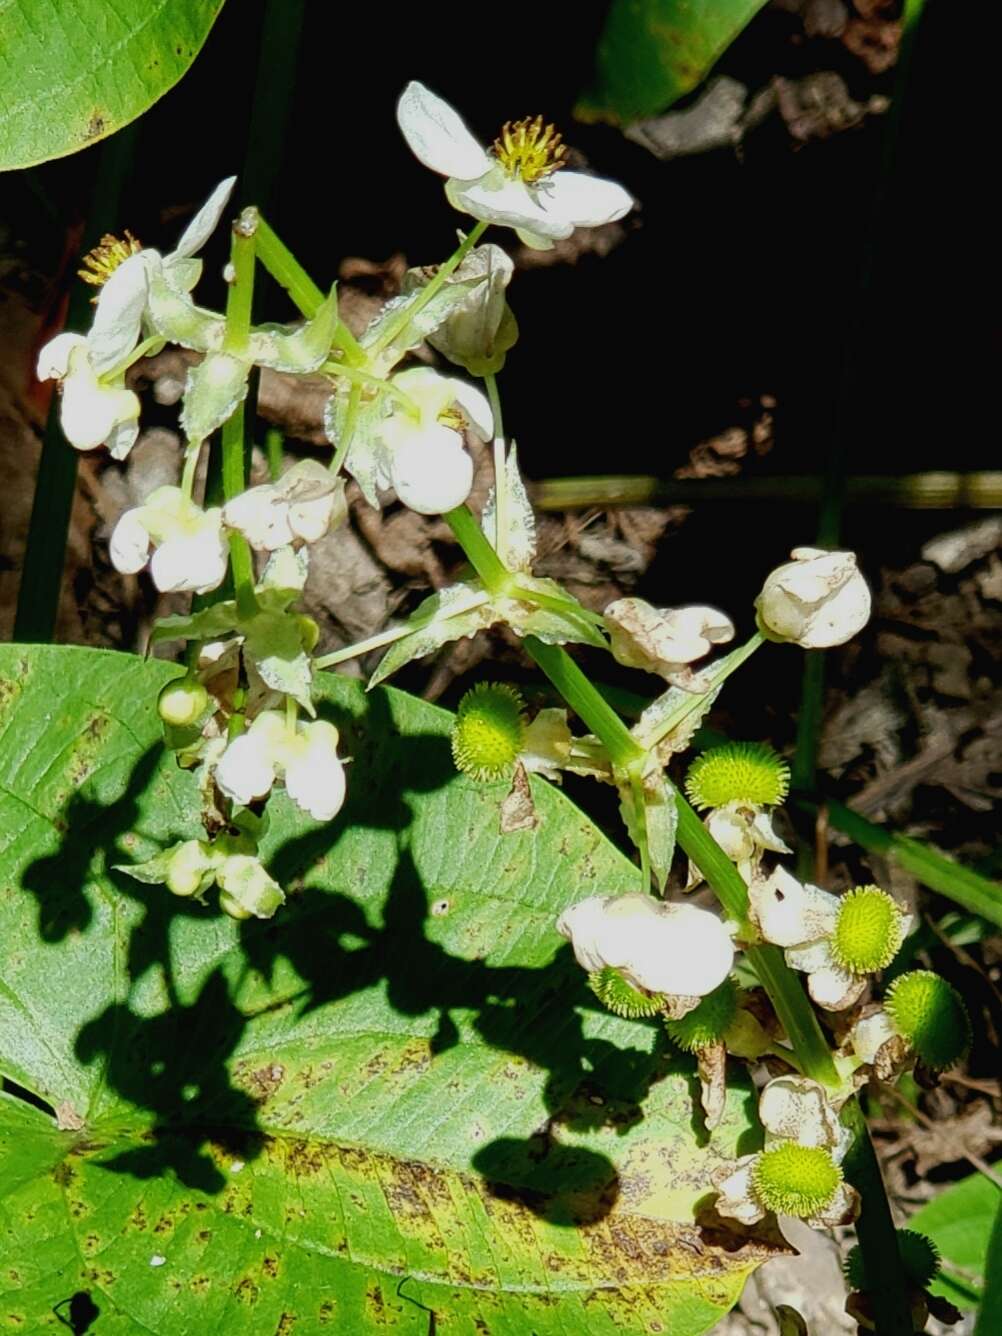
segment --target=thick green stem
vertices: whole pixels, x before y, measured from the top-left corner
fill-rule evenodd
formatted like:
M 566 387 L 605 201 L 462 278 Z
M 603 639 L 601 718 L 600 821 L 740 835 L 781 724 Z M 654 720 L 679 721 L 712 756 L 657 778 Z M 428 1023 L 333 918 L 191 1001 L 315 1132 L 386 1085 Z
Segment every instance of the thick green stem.
M 511 587 L 512 578 L 483 532 L 476 518 L 465 504 L 442 515 L 488 591 L 493 595 L 506 595 Z
M 257 230 L 257 256 L 266 269 L 288 293 L 292 301 L 308 320 L 315 316 L 326 296 L 315 283 L 264 219 L 259 216 Z M 365 361 L 365 355 L 357 341 L 345 324 L 339 320 L 333 336 L 333 346 L 340 349 L 348 364 L 359 364 Z
M 559 647 L 546 644 L 531 635 L 523 641 L 525 649 L 543 670 L 568 704 L 605 746 L 614 767 L 628 771 L 641 765 L 646 755 L 615 712 L 595 689 L 577 664 Z
M 842 1108 L 842 1121 L 853 1133 L 854 1139 L 842 1165 L 846 1178 L 860 1194 L 862 1206 L 856 1229 L 868 1276 L 879 1277 L 879 1283 L 869 1292 L 874 1305 L 875 1329 L 882 1336 L 912 1336 L 913 1331 L 898 1241 L 882 1177 L 862 1111 L 855 1096 Z
M 488 226 L 488 222 L 478 221 L 469 234 L 455 251 L 439 268 L 427 285 L 420 290 L 420 294 L 413 304 L 402 310 L 395 320 L 390 322 L 370 351 L 372 355 L 376 355 L 392 344 L 398 336 L 420 310 L 425 307 L 476 244 Z
M 256 231 L 258 220 L 256 210 L 247 209 L 233 229 L 231 249 L 233 276 L 228 292 L 223 350 L 235 356 L 244 354 L 248 345 L 253 297 Z M 245 437 L 245 406 L 243 400 L 222 428 L 221 435 L 223 489 L 227 501 L 245 491 L 247 478 L 247 463 Z M 232 574 L 236 600 L 241 616 L 250 617 L 257 611 L 253 558 L 248 544 L 242 534 L 230 533 L 229 540 Z

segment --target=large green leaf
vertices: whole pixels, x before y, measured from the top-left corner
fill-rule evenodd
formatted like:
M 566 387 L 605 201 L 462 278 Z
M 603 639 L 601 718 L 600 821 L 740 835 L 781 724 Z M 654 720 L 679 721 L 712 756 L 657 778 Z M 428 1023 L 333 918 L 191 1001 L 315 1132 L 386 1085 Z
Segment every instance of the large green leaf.
M 575 111 L 581 119 L 625 123 L 659 113 L 696 87 L 725 50 L 766 0 L 613 0 L 596 50 L 596 74 L 594 84 Z
M 315 825 L 278 795 L 264 855 L 290 899 L 273 921 L 241 923 L 110 870 L 115 863 L 149 857 L 165 842 L 198 834 L 195 783 L 160 747 L 153 697 L 174 668 L 96 650 L 1 647 L 0 664 L 0 1072 L 56 1109 L 56 1118 L 19 1098 L 0 1099 L 0 1322 L 26 1333 L 57 1328 L 70 1300 L 97 1308 L 96 1334 L 222 1332 L 228 1336 L 376 1331 L 507 1334 L 706 1332 L 735 1300 L 745 1275 L 774 1248 L 766 1238 L 737 1243 L 694 1220 L 715 1163 L 756 1146 L 750 1090 L 735 1076 L 725 1119 L 709 1138 L 694 1107 L 694 1071 L 669 1053 L 658 1027 L 601 1014 L 553 921 L 561 908 L 590 893 L 634 887 L 637 872 L 556 789 L 535 783 L 538 829 L 501 836 L 498 811 L 506 786 L 479 788 L 452 772 L 447 713 L 402 694 L 324 675 L 320 713 L 338 723 L 350 765 L 350 801 L 333 824 Z
M 925 1234 L 936 1244 L 943 1258 L 943 1271 L 930 1288 L 935 1292 L 941 1294 L 960 1307 L 970 1309 L 978 1303 L 985 1279 L 989 1241 L 1002 1198 L 999 1188 L 985 1176 L 975 1173 L 949 1187 L 917 1212 L 908 1222 L 908 1226 Z
M 181 78 L 201 48 L 224 0 L 0 0 L 0 170 L 26 166 L 74 152 L 111 134 L 143 113 Z

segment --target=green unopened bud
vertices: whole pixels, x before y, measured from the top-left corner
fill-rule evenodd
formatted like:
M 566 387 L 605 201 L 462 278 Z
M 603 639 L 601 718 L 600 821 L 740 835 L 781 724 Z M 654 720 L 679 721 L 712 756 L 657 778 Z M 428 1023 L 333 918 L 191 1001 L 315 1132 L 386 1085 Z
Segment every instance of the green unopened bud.
M 216 873 L 216 880 L 220 890 L 220 905 L 231 917 L 242 919 L 252 916 L 259 918 L 271 918 L 286 898 L 278 883 L 269 875 L 256 856 L 244 853 L 226 855 Z
M 202 716 L 208 705 L 209 698 L 205 687 L 195 679 L 184 677 L 170 682 L 162 689 L 158 697 L 157 708 L 161 719 L 169 726 L 180 728 L 191 726 Z
M 916 1231 L 908 1230 L 897 1230 L 897 1238 L 900 1257 L 909 1288 L 923 1290 L 934 1280 L 941 1267 L 940 1253 L 931 1239 Z M 880 1282 L 879 1277 L 873 1283 L 868 1276 L 862 1251 L 857 1244 L 850 1252 L 844 1264 L 844 1270 L 847 1282 L 851 1289 L 864 1292 L 876 1288 Z
M 460 703 L 452 733 L 452 753 L 457 768 L 477 781 L 499 780 L 510 774 L 524 742 L 526 729 L 523 698 L 515 688 L 503 684 L 481 683 L 465 694 Z
M 251 910 L 242 905 L 233 895 L 225 891 L 221 891 L 219 899 L 220 907 L 232 918 L 239 921 L 243 921 L 252 917 Z
M 850 889 L 841 898 L 836 922 L 830 941 L 831 956 L 841 968 L 855 974 L 867 974 L 886 967 L 896 955 L 904 937 L 906 918 L 892 897 L 874 884 Z
M 729 743 L 708 750 L 698 757 L 690 767 L 686 781 L 686 792 L 695 806 L 700 809 L 723 806 L 736 801 L 755 806 L 777 805 L 785 800 L 789 784 L 789 766 L 769 745 L 762 743 Z
M 661 995 L 644 992 L 634 987 L 614 967 L 605 967 L 588 975 L 589 986 L 602 1003 L 616 1015 L 632 1019 L 653 1016 L 662 1010 L 664 1004 Z
M 171 855 L 166 871 L 165 884 L 172 893 L 181 897 L 194 896 L 209 886 L 213 878 L 213 858 L 207 846 L 199 840 L 189 840 L 178 845 Z
M 320 637 L 320 629 L 317 623 L 312 617 L 302 614 L 297 618 L 303 650 L 309 655 L 315 649 Z
M 724 1038 L 725 1032 L 735 1019 L 738 1007 L 738 989 L 732 978 L 728 978 L 714 990 L 702 998 L 698 1006 L 680 1019 L 665 1019 L 666 1028 L 672 1041 L 686 1052 L 698 1053 Z
M 802 1218 L 814 1216 L 832 1203 L 842 1182 L 842 1172 L 826 1148 L 817 1146 L 803 1146 L 788 1140 L 762 1152 L 754 1164 L 752 1178 L 754 1191 L 760 1202 L 769 1210 Z
M 931 971 L 917 970 L 899 976 L 888 990 L 884 1004 L 896 1031 L 911 1045 L 919 1059 L 932 1071 L 943 1071 L 954 1065 L 968 1048 L 971 1036 L 970 1022 L 966 1008 L 959 994 L 947 981 Z

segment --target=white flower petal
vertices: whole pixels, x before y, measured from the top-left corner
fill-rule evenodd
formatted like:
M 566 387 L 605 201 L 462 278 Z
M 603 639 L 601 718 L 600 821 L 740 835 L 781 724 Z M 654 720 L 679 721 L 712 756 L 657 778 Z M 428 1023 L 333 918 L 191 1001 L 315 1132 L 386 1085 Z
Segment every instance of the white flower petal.
M 591 971 L 608 965 L 619 969 L 639 987 L 651 991 L 691 997 L 705 996 L 725 979 L 733 966 L 734 946 L 726 926 L 713 914 L 689 904 L 668 905 L 640 892 L 611 898 L 591 897 L 563 913 L 557 923 L 558 931 L 571 939 L 578 962 Z
M 826 936 L 810 942 L 786 948 L 785 955 L 787 963 L 791 968 L 802 972 L 809 973 L 829 968 L 833 962 L 830 946 L 830 938 Z
M 607 179 L 567 170 L 558 170 L 545 180 L 545 205 L 552 213 L 573 222 L 573 226 L 594 227 L 620 219 L 635 205 L 632 196 L 619 184 Z
M 554 249 L 554 241 L 549 238 L 524 228 L 516 227 L 515 232 L 519 239 L 528 247 L 535 250 L 545 251 Z
M 494 432 L 493 414 L 487 397 L 475 386 L 459 379 L 451 379 L 450 383 L 453 391 L 453 400 L 462 412 L 469 429 L 482 441 L 490 441 Z
M 215 770 L 215 780 L 222 793 L 232 801 L 244 806 L 270 792 L 275 778 L 275 766 L 268 739 L 254 733 L 253 728 L 249 732 L 240 735 L 229 743 Z
M 106 439 L 105 444 L 112 458 L 121 461 L 126 459 L 137 439 L 139 434 L 139 423 L 137 418 L 132 420 L 118 421 L 112 428 Z
M 753 916 L 766 940 L 782 947 L 794 947 L 831 934 L 839 907 L 839 898 L 809 884 L 802 885 L 785 868 L 778 866 L 766 881 L 753 883 L 748 892 Z
M 778 835 L 774 830 L 771 813 L 762 811 L 755 815 L 752 825 L 755 838 L 760 848 L 774 852 L 789 854 L 793 852 Z
M 156 587 L 163 592 L 186 592 L 205 593 L 217 588 L 225 578 L 228 560 L 228 550 L 221 531 L 220 511 L 206 513 L 207 521 L 214 514 L 218 518 L 192 533 L 181 533 L 166 539 L 156 548 L 150 564 L 151 574 Z
M 549 208 L 543 187 L 530 187 L 519 177 L 509 177 L 499 163 L 475 180 L 449 179 L 446 183 L 446 194 L 452 206 L 479 219 L 528 231 L 552 239 L 561 239 L 571 236 L 575 223 Z
M 446 102 L 417 81 L 410 81 L 400 96 L 397 106 L 398 124 L 411 150 L 423 165 L 447 177 L 457 177 L 465 181 L 476 179 L 491 167 L 491 158 L 469 131 L 459 114 Z
M 121 363 L 134 349 L 139 339 L 142 318 L 148 295 L 148 272 L 143 253 L 139 252 L 125 259 L 114 271 L 101 289 L 97 302 L 93 323 L 88 337 L 93 365 L 98 373 L 106 372 Z
M 173 258 L 186 259 L 196 254 L 204 245 L 215 229 L 226 206 L 236 181 L 236 176 L 229 176 L 217 185 L 204 204 L 191 220 L 179 240 L 172 255 L 165 258 L 168 269 Z
M 851 1223 L 859 1214 L 861 1202 L 858 1191 L 846 1182 L 841 1182 L 831 1203 L 813 1216 L 805 1217 L 805 1223 L 814 1229 L 834 1228 Z
M 881 1007 L 872 1015 L 859 1020 L 850 1030 L 849 1043 L 855 1055 L 865 1063 L 873 1063 L 879 1050 L 888 1042 L 895 1037 L 896 1033 L 888 1013 Z
M 61 425 L 68 441 L 79 450 L 93 449 L 105 442 L 118 423 L 137 421 L 140 411 L 140 401 L 132 391 L 103 384 L 88 370 L 77 371 L 75 357 L 73 368 L 63 382 L 63 393 L 60 414 Z
M 719 1194 L 715 1203 L 716 1212 L 723 1217 L 735 1219 L 746 1225 L 753 1225 L 765 1217 L 767 1211 L 758 1202 L 753 1193 L 753 1170 L 757 1156 L 753 1155 L 740 1159 L 731 1173 L 724 1175 L 714 1172 L 711 1178 Z
M 824 1087 L 817 1082 L 800 1076 L 781 1076 L 770 1081 L 763 1087 L 759 1102 L 759 1117 L 770 1138 L 777 1140 L 791 1140 L 804 1147 L 821 1147 L 831 1150 L 841 1142 L 841 1127 L 837 1113 Z
M 136 573 L 145 567 L 149 558 L 150 538 L 142 519 L 143 507 L 127 510 L 118 521 L 112 533 L 109 546 L 112 563 L 119 572 L 130 574 Z
M 401 502 L 418 513 L 427 514 L 444 513 L 462 504 L 470 494 L 473 482 L 473 460 L 463 447 L 461 437 L 449 428 L 437 426 L 423 432 L 413 434 L 393 451 L 391 463 L 392 484 Z
M 63 333 L 48 341 L 41 349 L 37 359 L 36 376 L 39 381 L 65 378 L 68 373 L 71 356 L 74 349 L 87 346 L 87 341 L 84 336 L 74 333 Z
M 317 820 L 324 821 L 331 820 L 341 808 L 345 799 L 346 785 L 344 766 L 337 754 L 338 730 L 325 720 L 312 723 L 300 725 L 300 732 L 305 742 L 304 746 L 297 748 L 286 764 L 284 776 L 286 790 L 294 802 Z
M 756 850 L 750 822 L 738 813 L 723 807 L 710 813 L 705 822 L 707 830 L 732 861 L 737 862 L 750 859 Z
M 838 967 L 834 963 L 827 968 L 809 973 L 807 977 L 808 992 L 813 1000 L 820 1006 L 828 1010 L 841 1011 L 855 1004 L 865 991 L 867 980 L 866 975 L 855 975 Z

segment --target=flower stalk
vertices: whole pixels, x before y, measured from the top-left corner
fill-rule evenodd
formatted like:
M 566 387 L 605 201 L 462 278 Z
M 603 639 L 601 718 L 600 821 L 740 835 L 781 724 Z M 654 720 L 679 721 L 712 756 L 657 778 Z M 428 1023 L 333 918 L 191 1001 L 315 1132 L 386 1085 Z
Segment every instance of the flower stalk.
M 223 341 L 223 351 L 238 356 L 246 350 L 249 336 L 253 298 L 256 234 L 261 222 L 255 209 L 244 210 L 232 233 L 231 258 L 233 278 L 228 291 L 226 311 L 226 329 Z M 243 493 L 246 485 L 245 412 L 243 400 L 221 428 L 222 476 L 225 499 L 230 500 Z M 253 559 L 250 547 L 242 534 L 231 532 L 228 538 L 235 596 L 242 617 L 251 617 L 257 610 Z

